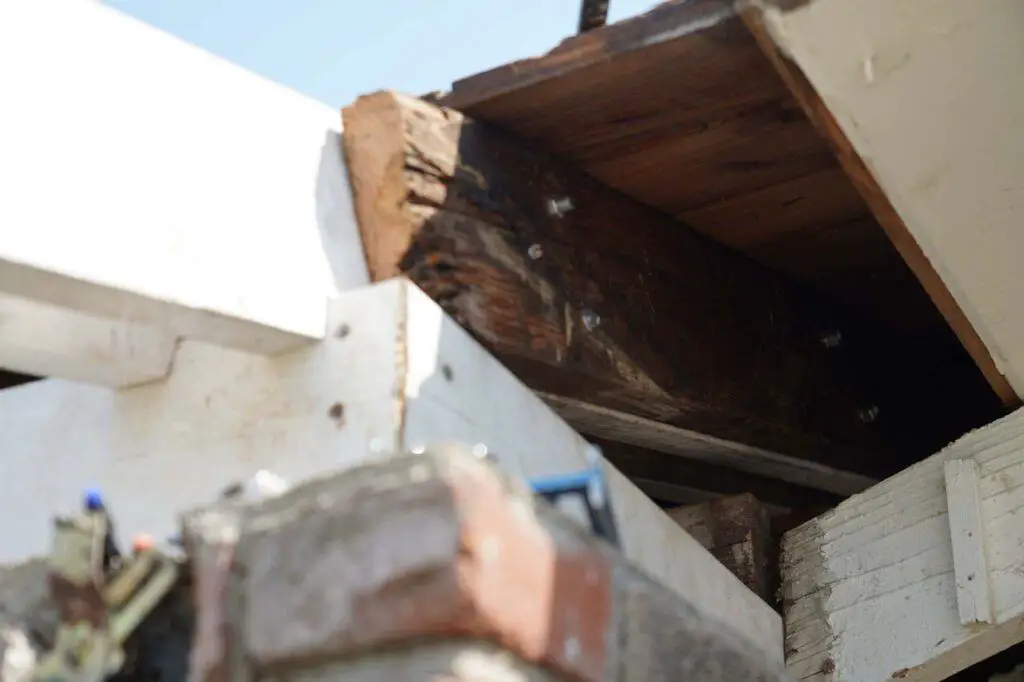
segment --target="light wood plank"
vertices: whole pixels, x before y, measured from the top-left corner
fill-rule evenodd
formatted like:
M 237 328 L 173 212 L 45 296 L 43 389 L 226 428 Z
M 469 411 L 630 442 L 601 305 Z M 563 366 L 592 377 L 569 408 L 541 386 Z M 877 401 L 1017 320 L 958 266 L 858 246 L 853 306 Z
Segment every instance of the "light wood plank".
M 849 495 L 862 491 L 878 481 L 873 478 L 820 463 L 741 444 L 605 407 L 540 391 L 540 396 L 564 419 L 582 433 L 643 447 L 711 464 L 717 465 L 842 495 Z
M 510 474 L 531 476 L 574 472 L 586 466 L 585 442 L 422 292 L 402 279 L 340 294 L 330 308 L 330 334 L 324 342 L 275 357 L 264 357 L 193 341 L 183 341 L 170 376 L 164 381 L 115 392 L 51 379 L 0 392 L 0 449 L 5 459 L 0 485 L 0 514 L 9 521 L 0 540 L 0 561 L 19 559 L 44 550 L 48 518 L 55 505 L 72 505 L 83 485 L 99 484 L 106 490 L 123 534 L 144 529 L 159 536 L 173 530 L 175 512 L 207 501 L 229 483 L 265 467 L 290 480 L 299 480 L 362 460 L 375 440 L 381 448 L 406 448 L 447 439 L 485 443 Z M 610 484 L 628 558 L 705 611 L 735 626 L 768 655 L 781 658 L 781 619 L 617 471 L 609 469 Z
M 153 326 L 172 342 L 181 336 L 255 352 L 280 352 L 323 337 L 327 298 L 338 290 L 368 282 L 342 157 L 339 112 L 252 74 L 147 25 L 91 0 L 41 0 L 0 4 L 0 96 L 6 104 L 0 132 L 0 185 L 0 292 L 69 313 L 62 325 L 72 329 L 83 314 L 123 325 Z M 86 378 L 85 368 L 25 361 L 8 340 L 0 366 L 69 378 Z M 79 366 L 90 362 L 86 353 L 79 353 Z
M 871 682 L 896 678 L 914 682 L 937 681 L 1024 639 L 1024 409 L 967 435 L 943 451 L 854 497 L 784 536 L 782 565 L 788 666 L 799 679 Z M 950 516 L 945 469 L 948 461 L 974 462 L 983 537 L 988 550 L 988 577 L 991 594 L 991 624 L 963 625 L 958 597 L 958 576 L 951 527 L 961 521 Z

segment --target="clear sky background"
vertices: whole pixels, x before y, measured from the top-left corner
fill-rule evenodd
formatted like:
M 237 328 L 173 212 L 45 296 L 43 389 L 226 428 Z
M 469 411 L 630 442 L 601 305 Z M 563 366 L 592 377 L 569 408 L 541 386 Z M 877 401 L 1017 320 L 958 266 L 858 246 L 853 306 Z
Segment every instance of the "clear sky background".
M 108 4 L 262 75 L 333 106 L 341 106 L 366 93 L 381 89 L 393 89 L 415 95 L 448 88 L 452 81 L 516 59 L 543 54 L 576 30 L 580 0 L 105 0 Z M 610 21 L 641 13 L 657 4 L 659 0 L 611 0 Z

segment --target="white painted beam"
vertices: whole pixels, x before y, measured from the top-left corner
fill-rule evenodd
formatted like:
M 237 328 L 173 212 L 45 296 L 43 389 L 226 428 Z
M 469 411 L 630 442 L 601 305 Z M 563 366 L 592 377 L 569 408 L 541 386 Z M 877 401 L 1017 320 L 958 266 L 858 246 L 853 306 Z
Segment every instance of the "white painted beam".
M 53 324 L 56 313 L 68 311 L 68 319 L 55 323 L 73 333 L 81 323 L 95 331 L 106 321 L 119 329 L 138 324 L 146 329 L 132 334 L 163 333 L 166 344 L 185 337 L 249 351 L 273 353 L 294 348 L 324 336 L 326 299 L 339 290 L 368 282 L 342 156 L 339 112 L 265 80 L 93 0 L 16 0 L 0 4 L 0 98 L 5 103 L 0 132 L 0 294 L 40 304 L 43 312 L 25 307 L 3 310 L 6 326 Z M 22 345 L 15 347 L 10 326 L 5 327 L 0 367 L 72 378 L 88 378 L 94 359 L 69 347 L 51 363 Z
M 31 375 L 56 376 L 111 387 L 123 387 L 160 379 L 170 371 L 176 345 L 175 337 L 153 326 L 100 318 L 73 310 L 60 308 L 36 301 L 0 294 L 0 358 L 5 366 Z
M 172 531 L 175 512 L 209 500 L 230 482 L 265 467 L 291 480 L 304 479 L 363 459 L 374 439 L 384 448 L 410 448 L 433 441 L 453 439 L 485 443 L 512 474 L 533 476 L 577 471 L 586 465 L 584 441 L 420 290 L 400 279 L 341 294 L 330 306 L 328 338 L 321 343 L 269 358 L 189 340 L 182 342 L 168 380 L 117 391 L 53 380 L 38 382 L 0 392 L 0 445 L 4 466 L 0 480 L 0 516 L 6 520 L 0 539 L 0 562 L 19 559 L 46 549 L 48 519 L 55 506 L 74 504 L 82 487 L 99 483 L 108 494 L 121 534 L 144 530 L 160 535 Z M 701 609 L 729 623 L 770 656 L 782 658 L 781 619 L 616 470 L 608 476 L 627 555 L 657 579 L 686 596 Z
M 755 4 L 765 6 L 765 24 L 776 44 L 797 66 L 823 102 L 847 141 L 902 222 L 901 226 L 879 217 L 891 238 L 999 392 L 1003 374 L 1017 396 L 1024 396 L 1024 279 L 1020 275 L 1024 238 L 1020 215 L 1024 206 L 1024 136 L 1019 133 L 1024 114 L 1024 88 L 1019 87 L 1024 66 L 1024 42 L 1020 37 L 1024 7 L 1018 0 L 813 0 L 799 3 L 759 0 Z M 995 366 L 988 372 L 985 348 Z
M 967 435 L 938 454 L 849 499 L 827 513 L 786 534 L 782 543 L 787 662 L 797 679 L 869 682 L 898 679 L 908 682 L 937 682 L 1024 639 L 1024 409 Z

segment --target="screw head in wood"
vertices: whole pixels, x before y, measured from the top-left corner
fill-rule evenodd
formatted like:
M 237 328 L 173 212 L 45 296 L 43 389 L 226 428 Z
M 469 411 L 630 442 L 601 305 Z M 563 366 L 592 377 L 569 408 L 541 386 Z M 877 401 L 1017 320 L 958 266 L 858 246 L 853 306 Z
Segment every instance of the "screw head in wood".
M 547 200 L 547 210 L 550 216 L 561 217 L 573 210 L 574 206 L 570 197 L 566 196 L 554 198 Z
M 824 346 L 831 349 L 838 347 L 842 341 L 842 333 L 837 330 L 826 333 L 821 336 L 821 341 Z
M 864 423 L 870 423 L 875 422 L 879 414 L 879 407 L 875 404 L 859 410 L 858 415 L 859 419 Z
M 601 321 L 600 315 L 589 309 L 584 309 L 582 313 L 582 320 L 584 325 L 588 330 L 592 331 L 600 325 Z
M 529 246 L 527 252 L 528 256 L 533 260 L 538 260 L 543 257 L 543 247 L 539 244 L 533 244 Z

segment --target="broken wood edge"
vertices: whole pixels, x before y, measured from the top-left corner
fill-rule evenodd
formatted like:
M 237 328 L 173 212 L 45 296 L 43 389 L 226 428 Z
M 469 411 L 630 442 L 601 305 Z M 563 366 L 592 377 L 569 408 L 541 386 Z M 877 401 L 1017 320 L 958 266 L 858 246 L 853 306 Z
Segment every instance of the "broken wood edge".
M 806 115 L 828 143 L 841 167 L 869 208 L 897 251 L 914 274 L 934 304 L 974 361 L 1004 406 L 1015 406 L 1022 400 L 997 366 L 981 337 L 893 206 L 867 165 L 857 152 L 800 67 L 789 58 L 772 35 L 764 19 L 766 12 L 792 10 L 788 3 L 753 0 L 740 11 L 741 18 L 765 56 L 772 65 Z
M 646 13 L 568 38 L 546 54 L 513 62 L 455 81 L 447 93 L 428 93 L 433 104 L 458 109 L 496 99 L 512 91 L 532 86 L 622 54 L 644 49 L 712 26 L 735 17 L 738 12 L 736 0 L 670 0 L 655 7 Z

